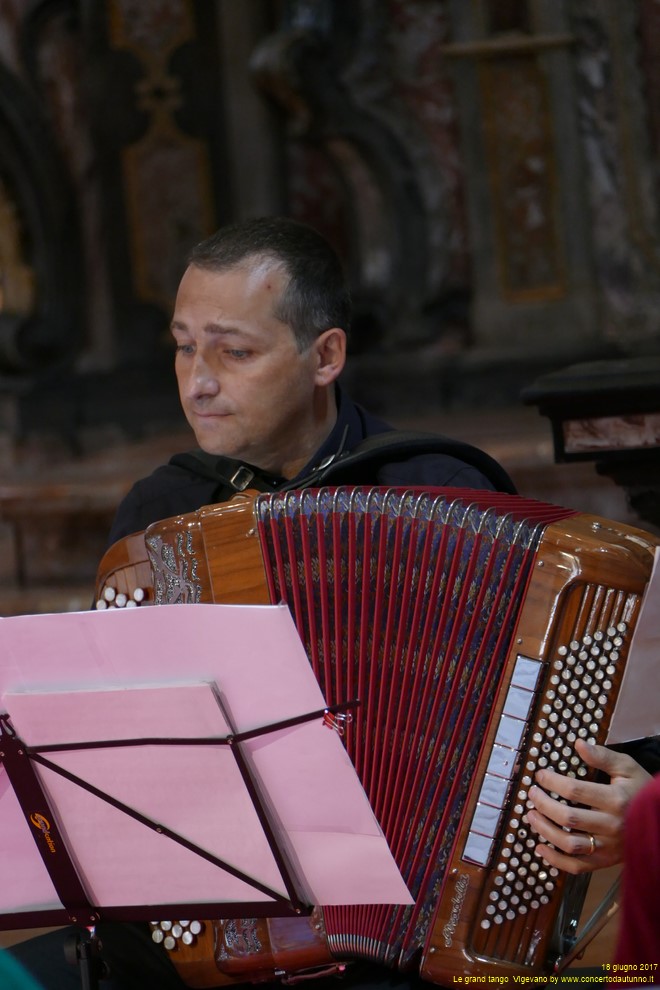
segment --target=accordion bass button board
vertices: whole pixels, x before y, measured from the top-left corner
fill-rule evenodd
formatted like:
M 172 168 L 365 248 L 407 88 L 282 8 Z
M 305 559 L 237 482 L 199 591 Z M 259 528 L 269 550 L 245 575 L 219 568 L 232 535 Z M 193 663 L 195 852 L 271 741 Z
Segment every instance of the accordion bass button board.
M 658 540 L 643 531 L 535 501 L 495 493 L 445 489 L 332 488 L 245 497 L 152 525 L 134 550 L 151 568 L 150 602 L 287 602 L 328 705 L 360 701 L 343 741 L 415 902 L 414 906 L 324 907 L 321 914 L 329 953 L 335 960 L 371 960 L 446 985 L 456 976 L 503 976 L 548 974 L 569 945 L 583 902 L 567 876 L 547 866 L 534 850 L 537 844 L 524 819 L 535 770 L 547 766 L 577 777 L 589 776 L 574 751 L 575 740 L 605 741 Z M 107 558 L 99 568 L 98 595 L 124 578 Z M 294 952 L 289 963 L 279 955 L 280 972 L 296 973 Z M 122 562 L 127 553 L 110 548 Z

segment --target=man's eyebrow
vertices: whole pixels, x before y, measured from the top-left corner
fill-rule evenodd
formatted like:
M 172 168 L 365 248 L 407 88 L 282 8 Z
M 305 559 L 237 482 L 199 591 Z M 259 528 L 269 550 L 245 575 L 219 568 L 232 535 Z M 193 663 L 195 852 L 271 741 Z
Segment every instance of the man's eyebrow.
M 234 336 L 249 337 L 250 335 L 244 329 L 230 325 L 226 325 L 209 321 L 203 328 L 204 332 L 210 335 L 227 336 Z M 180 331 L 187 332 L 188 328 L 186 324 L 180 321 L 173 320 L 170 325 L 171 332 Z

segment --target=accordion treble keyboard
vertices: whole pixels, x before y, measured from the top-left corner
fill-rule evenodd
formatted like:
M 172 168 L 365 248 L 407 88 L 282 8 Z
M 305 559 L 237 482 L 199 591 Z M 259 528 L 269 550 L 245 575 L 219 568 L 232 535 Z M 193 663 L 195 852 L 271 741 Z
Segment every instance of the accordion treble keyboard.
M 415 902 L 414 906 L 323 907 L 324 933 L 333 958 L 369 959 L 404 970 L 417 968 L 426 979 L 445 984 L 454 976 L 547 972 L 562 947 L 563 932 L 554 930 L 563 905 L 565 877 L 538 857 L 524 819 L 528 792 L 536 769 L 545 765 L 576 775 L 587 774 L 572 749 L 576 739 L 604 740 L 656 544 L 648 534 L 514 496 L 452 490 L 423 491 L 337 488 L 244 498 L 151 526 L 145 536 L 154 579 L 153 601 L 285 601 L 289 607 L 326 700 L 331 705 L 359 699 L 360 705 L 343 740 Z M 237 591 L 233 577 L 237 558 L 242 561 Z

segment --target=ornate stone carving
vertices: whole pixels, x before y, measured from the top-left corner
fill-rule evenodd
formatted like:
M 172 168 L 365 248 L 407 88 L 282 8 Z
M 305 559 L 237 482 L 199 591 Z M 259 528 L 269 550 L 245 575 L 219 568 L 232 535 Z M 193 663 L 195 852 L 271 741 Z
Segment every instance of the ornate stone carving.
M 441 95 L 445 112 L 450 106 L 442 64 L 436 58 L 439 45 L 445 40 L 446 22 L 443 0 L 422 4 L 382 3 L 364 0 L 348 5 L 290 3 L 278 31 L 259 46 L 252 59 L 252 71 L 261 88 L 287 115 L 289 191 L 294 214 L 322 228 L 346 255 L 357 312 L 357 347 L 405 346 L 438 333 L 443 297 L 465 286 L 465 228 L 456 176 L 455 128 L 451 112 L 443 113 L 429 101 L 431 90 Z M 402 35 L 406 46 L 396 47 Z
M 179 126 L 176 115 L 183 102 L 181 80 L 171 72 L 172 55 L 195 38 L 191 0 L 160 0 L 146 5 L 135 0 L 109 0 L 110 42 L 113 49 L 130 52 L 141 67 L 134 91 L 136 109 L 146 117 L 147 125 L 140 137 L 122 148 L 121 154 L 136 293 L 142 300 L 162 306 L 166 313 L 170 310 L 186 254 L 193 243 L 212 231 L 214 220 L 207 148 L 202 141 L 185 133 Z
M 639 346 L 651 347 L 659 342 L 657 303 L 660 290 L 660 269 L 657 149 L 651 153 L 658 112 L 653 100 L 657 93 L 657 79 L 651 65 L 649 47 L 660 43 L 660 19 L 650 17 L 650 4 L 622 4 L 614 0 L 582 0 L 570 6 L 571 25 L 576 37 L 575 64 L 581 140 L 586 164 L 593 242 L 594 266 L 603 305 L 604 332 L 608 339 L 632 355 Z M 640 28 L 645 27 L 644 48 L 640 43 Z M 657 62 L 657 46 L 652 57 Z

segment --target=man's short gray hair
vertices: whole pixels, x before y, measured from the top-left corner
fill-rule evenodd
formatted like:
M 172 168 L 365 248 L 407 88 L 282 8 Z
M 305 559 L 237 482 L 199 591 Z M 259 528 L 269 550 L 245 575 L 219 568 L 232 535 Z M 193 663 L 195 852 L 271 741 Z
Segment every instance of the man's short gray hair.
M 275 308 L 274 315 L 292 329 L 300 351 L 305 351 L 322 332 L 336 326 L 348 333 L 350 320 L 350 295 L 341 262 L 330 244 L 312 227 L 285 217 L 266 216 L 223 227 L 193 248 L 188 258 L 189 264 L 205 270 L 222 272 L 239 267 L 251 259 L 261 262 L 271 259 L 285 271 L 289 280 Z

